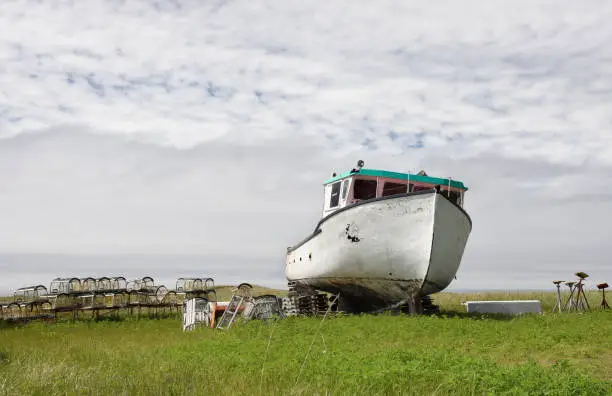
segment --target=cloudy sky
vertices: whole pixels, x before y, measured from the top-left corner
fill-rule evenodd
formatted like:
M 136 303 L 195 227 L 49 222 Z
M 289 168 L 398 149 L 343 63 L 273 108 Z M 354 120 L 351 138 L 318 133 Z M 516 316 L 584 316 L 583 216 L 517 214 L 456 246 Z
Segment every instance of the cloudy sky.
M 592 282 L 612 281 L 612 46 L 611 1 L 443 1 L 432 3 L 399 0 L 314 2 L 292 1 L 93 1 L 5 1 L 0 4 L 0 290 L 5 292 L 28 283 L 45 283 L 57 275 L 122 275 L 132 278 L 149 274 L 171 287 L 176 276 L 202 275 L 214 277 L 218 283 L 247 281 L 282 287 L 285 249 L 311 232 L 321 213 L 322 181 L 363 159 L 367 167 L 400 171 L 426 170 L 430 175 L 460 179 L 469 187 L 465 205 L 473 220 L 473 229 L 454 288 L 550 288 L 552 279 L 570 279 L 575 271 L 590 272 Z

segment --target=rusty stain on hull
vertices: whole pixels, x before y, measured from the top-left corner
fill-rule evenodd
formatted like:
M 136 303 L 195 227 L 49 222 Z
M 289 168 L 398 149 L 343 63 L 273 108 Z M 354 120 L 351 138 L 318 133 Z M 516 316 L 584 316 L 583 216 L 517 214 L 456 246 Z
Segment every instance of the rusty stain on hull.
M 351 242 L 358 242 L 361 240 L 360 239 L 357 235 L 359 231 L 359 229 L 356 225 L 352 224 L 347 224 L 347 226 L 345 230 L 345 233 L 347 237 L 347 239 L 351 240 Z

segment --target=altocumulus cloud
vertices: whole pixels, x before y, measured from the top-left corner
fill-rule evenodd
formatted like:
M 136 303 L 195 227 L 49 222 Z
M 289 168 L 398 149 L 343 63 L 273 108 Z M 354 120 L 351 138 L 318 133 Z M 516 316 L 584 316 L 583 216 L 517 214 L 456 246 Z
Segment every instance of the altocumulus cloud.
M 334 171 L 342 171 L 363 158 L 368 166 L 398 170 L 426 169 L 429 173 L 461 179 L 470 187 L 466 204 L 475 224 L 455 288 L 499 287 L 548 287 L 552 278 L 566 279 L 577 270 L 591 271 L 594 280 L 612 280 L 609 218 L 612 213 L 612 28 L 606 16 L 612 14 L 612 4 L 602 1 L 583 4 L 568 1 L 435 3 L 384 1 L 374 4 L 343 1 L 318 6 L 295 1 L 169 2 L 2 3 L 0 12 L 0 289 L 7 290 L 25 282 L 45 282 L 57 274 L 102 275 L 110 272 L 136 276 L 150 273 L 170 282 L 178 275 L 210 274 L 222 282 L 249 280 L 276 286 L 283 285 L 283 250 L 311 231 L 322 207 L 321 182 Z

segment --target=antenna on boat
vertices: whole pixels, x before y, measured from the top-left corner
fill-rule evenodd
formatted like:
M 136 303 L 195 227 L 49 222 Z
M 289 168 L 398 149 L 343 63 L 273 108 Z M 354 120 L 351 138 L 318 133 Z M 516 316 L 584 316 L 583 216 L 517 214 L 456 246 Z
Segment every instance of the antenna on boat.
M 410 168 L 408 169 L 407 186 L 407 193 L 408 193 L 412 192 L 410 190 Z

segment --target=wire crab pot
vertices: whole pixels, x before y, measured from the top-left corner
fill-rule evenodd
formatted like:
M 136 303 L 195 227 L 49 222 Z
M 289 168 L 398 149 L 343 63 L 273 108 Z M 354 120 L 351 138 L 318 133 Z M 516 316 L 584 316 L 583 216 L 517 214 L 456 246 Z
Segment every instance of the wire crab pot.
M 82 294 L 75 296 L 74 301 L 76 302 L 73 306 L 74 308 L 85 309 L 89 309 L 94 308 L 94 304 L 96 295 L 94 294 Z
M 122 308 L 127 306 L 129 301 L 129 293 L 128 293 L 124 291 L 117 293 L 113 293 L 111 298 L 112 302 L 112 306 L 116 308 Z
M 211 289 L 207 290 L 205 296 L 203 296 L 209 300 L 209 301 L 214 302 L 218 301 L 216 292 L 214 289 Z
M 178 278 L 176 284 L 175 290 L 179 292 L 189 292 L 206 290 L 214 288 L 214 280 L 211 278 L 187 277 L 189 278 Z
M 112 283 L 110 278 L 106 277 L 101 277 L 96 280 L 96 291 L 100 292 L 104 292 L 112 290 Z
M 263 295 L 254 298 L 254 305 L 252 309 L 249 313 L 250 318 L 253 319 L 263 320 L 266 321 L 275 318 L 284 318 L 285 315 L 281 307 L 281 302 L 279 298 L 275 295 Z
M 128 297 L 127 301 L 127 305 L 130 306 L 136 306 L 140 305 L 145 304 L 147 299 L 146 294 L 142 293 L 138 290 L 132 290 L 128 292 L 127 293 Z
M 155 290 L 152 292 L 154 293 L 149 294 L 152 298 L 151 302 L 154 304 L 159 304 L 161 303 L 168 292 L 168 290 L 165 286 L 161 285 L 153 289 Z
M 88 278 L 84 278 L 80 279 L 80 283 L 81 287 L 79 291 L 84 292 L 93 292 L 97 290 L 97 280 L 91 277 L 86 277 Z
M 176 282 L 176 288 L 175 286 L 176 291 L 182 292 L 186 292 L 196 290 L 203 290 L 204 281 L 200 278 L 178 278 Z
M 136 291 L 140 290 L 141 284 L 141 280 L 139 279 L 135 279 L 137 280 L 132 280 L 128 282 L 127 281 L 126 290 L 129 292 Z
M 212 289 L 215 287 L 214 283 L 214 279 L 212 278 L 206 278 L 204 281 L 204 288 L 207 289 Z
M 168 291 L 161 301 L 162 305 L 173 307 L 171 306 L 177 306 L 179 305 L 183 302 L 179 300 L 179 296 L 176 291 Z
M 111 287 L 112 290 L 119 291 L 126 290 L 127 288 L 127 282 L 125 278 L 121 276 L 117 277 L 114 277 L 110 279 Z
M 107 306 L 107 302 L 105 294 L 101 293 L 96 293 L 92 295 L 91 296 L 91 303 L 89 307 L 97 309 L 106 308 Z
M 81 291 L 81 283 L 80 279 L 76 278 L 56 278 L 51 281 L 49 290 L 49 294 L 55 295 L 72 293 Z
M 239 296 L 245 298 L 251 298 L 252 296 L 252 292 L 253 286 L 248 283 L 240 283 L 237 288 L 234 289 L 234 293 Z
M 152 277 L 147 276 L 140 279 L 136 279 L 129 282 L 127 282 L 126 289 L 130 292 L 134 290 L 139 291 L 148 291 L 153 290 L 154 286 L 154 281 Z
M 65 310 L 77 306 L 77 299 L 74 295 L 66 293 L 61 293 L 56 295 L 52 301 L 53 308 L 57 310 Z
M 19 303 L 26 303 L 36 301 L 43 298 L 47 295 L 47 288 L 42 285 L 37 285 L 33 286 L 29 286 L 18 289 L 14 292 L 14 302 Z
M 154 287 L 154 281 L 152 277 L 150 277 L 146 276 L 142 278 L 142 285 L 143 283 L 142 289 L 149 290 L 153 289 Z

